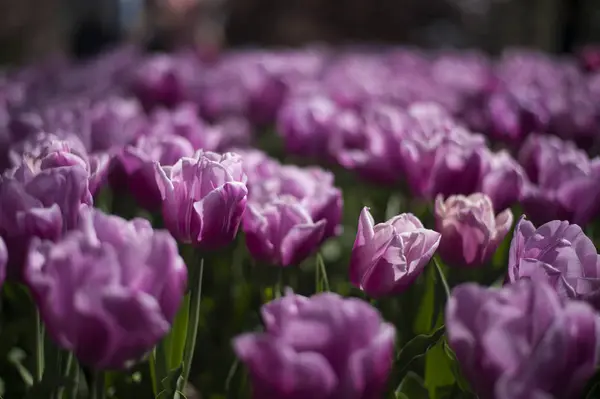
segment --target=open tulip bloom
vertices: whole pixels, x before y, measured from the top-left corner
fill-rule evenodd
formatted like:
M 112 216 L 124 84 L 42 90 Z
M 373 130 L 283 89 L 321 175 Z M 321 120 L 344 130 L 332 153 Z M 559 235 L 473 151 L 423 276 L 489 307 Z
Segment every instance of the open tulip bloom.
M 357 234 L 353 248 L 350 266 L 350 280 L 352 284 L 364 291 L 370 296 L 377 297 L 401 292 L 409 288 L 421 273 L 430 260 L 439 245 L 441 235 L 437 232 L 424 228 L 420 220 L 411 214 L 400 214 L 383 223 L 376 224 L 367 207 L 364 207 L 360 215 Z

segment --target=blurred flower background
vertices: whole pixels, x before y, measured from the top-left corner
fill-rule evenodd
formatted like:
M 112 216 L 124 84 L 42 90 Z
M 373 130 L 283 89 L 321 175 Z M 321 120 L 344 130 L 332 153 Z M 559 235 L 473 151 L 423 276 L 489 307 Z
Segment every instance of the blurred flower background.
M 507 399 L 600 397 L 600 48 L 600 2 L 587 0 L 0 0 L 0 398 L 306 399 Z

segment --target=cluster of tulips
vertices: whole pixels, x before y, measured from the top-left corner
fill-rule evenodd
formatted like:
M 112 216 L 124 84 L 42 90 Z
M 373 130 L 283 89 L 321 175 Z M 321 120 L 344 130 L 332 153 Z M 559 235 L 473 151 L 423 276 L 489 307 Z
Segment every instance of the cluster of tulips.
M 209 62 L 189 53 L 144 55 L 132 48 L 121 48 L 81 65 L 61 60 L 4 72 L 0 78 L 0 313 L 0 394 L 7 398 L 204 398 L 306 399 L 453 398 L 508 399 L 597 397 L 600 393 L 600 256 L 597 249 L 600 229 L 600 79 L 591 54 L 561 59 L 526 51 L 507 51 L 499 60 L 468 52 L 429 52 L 395 47 L 228 52 Z

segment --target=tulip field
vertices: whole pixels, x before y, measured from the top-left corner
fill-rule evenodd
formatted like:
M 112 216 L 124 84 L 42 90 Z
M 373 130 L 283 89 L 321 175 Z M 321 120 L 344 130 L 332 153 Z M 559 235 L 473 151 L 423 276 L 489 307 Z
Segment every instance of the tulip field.
M 600 398 L 600 143 L 600 69 L 598 48 L 562 57 L 515 48 L 493 57 L 472 51 L 430 51 L 400 47 L 372 47 L 230 50 L 209 61 L 192 52 L 149 54 L 125 46 L 81 64 L 63 58 L 0 72 L 0 398 L 35 399 L 119 398 L 194 399 L 551 399 Z

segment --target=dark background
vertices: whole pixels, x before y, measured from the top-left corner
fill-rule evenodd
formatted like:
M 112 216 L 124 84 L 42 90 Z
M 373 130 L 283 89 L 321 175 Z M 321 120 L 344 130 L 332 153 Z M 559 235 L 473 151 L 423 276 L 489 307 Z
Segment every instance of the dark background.
M 476 47 L 495 54 L 508 46 L 525 46 L 553 52 L 569 52 L 583 44 L 600 41 L 600 1 L 596 0 L 221 0 L 198 0 L 209 4 L 192 17 L 198 20 L 211 20 L 222 29 L 222 43 L 229 46 L 242 45 L 272 46 L 277 45 L 298 45 L 320 41 L 336 44 L 363 42 L 410 44 L 428 47 Z M 73 0 L 0 0 L 0 61 L 13 63 L 31 61 L 61 52 L 93 53 L 104 45 L 123 39 L 126 35 L 118 29 L 118 0 L 77 1 Z M 145 23 L 146 39 L 152 35 L 162 37 L 164 33 L 156 34 L 157 28 Z

